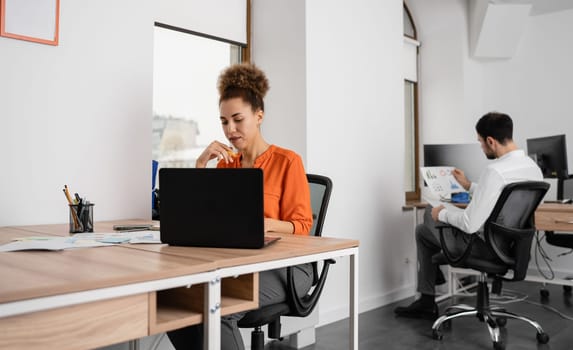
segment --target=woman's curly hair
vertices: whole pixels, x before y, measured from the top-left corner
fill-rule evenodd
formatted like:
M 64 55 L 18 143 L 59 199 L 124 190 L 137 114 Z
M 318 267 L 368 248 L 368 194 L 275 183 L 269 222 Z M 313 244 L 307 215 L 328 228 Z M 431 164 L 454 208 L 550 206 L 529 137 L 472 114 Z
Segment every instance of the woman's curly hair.
M 239 63 L 231 66 L 225 69 L 220 75 L 218 81 L 218 89 L 220 96 L 219 103 L 225 100 L 238 97 L 251 104 L 253 112 L 259 109 L 264 110 L 264 104 L 263 100 L 269 88 L 269 83 L 263 71 L 253 64 L 247 63 Z

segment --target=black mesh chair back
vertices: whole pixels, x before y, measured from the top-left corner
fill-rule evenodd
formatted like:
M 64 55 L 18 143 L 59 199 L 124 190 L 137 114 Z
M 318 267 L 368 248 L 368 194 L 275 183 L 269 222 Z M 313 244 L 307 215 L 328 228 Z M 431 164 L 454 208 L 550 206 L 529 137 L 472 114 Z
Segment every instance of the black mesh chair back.
M 252 333 L 251 338 L 251 350 L 264 349 L 264 334 L 260 328 L 268 323 L 269 338 L 280 339 L 280 316 L 286 316 L 305 317 L 311 313 L 317 304 L 327 277 L 329 265 L 336 263 L 331 258 L 323 262 L 322 270 L 319 277 L 317 262 L 312 264 L 313 268 L 313 287 L 310 292 L 302 296 L 298 295 L 294 286 L 294 275 L 291 267 L 287 267 L 287 301 L 285 302 L 266 306 L 249 312 L 237 323 L 240 328 L 255 328 Z M 313 214 L 313 225 L 309 235 L 321 236 L 332 189 L 332 182 L 328 177 L 314 174 L 307 174 L 311 197 L 311 206 Z
M 491 214 L 484 224 L 483 230 L 484 240 L 479 237 L 479 232 L 467 234 L 450 225 L 442 225 L 436 226 L 440 232 L 440 241 L 442 248 L 442 252 L 432 257 L 433 261 L 439 263 L 445 259 L 451 266 L 474 269 L 480 272 L 477 287 L 476 306 L 472 307 L 464 304 L 450 306 L 446 309 L 445 314 L 439 317 L 432 326 L 432 334 L 435 339 L 441 340 L 443 336 L 440 330 L 441 326 L 456 318 L 466 316 L 476 316 L 488 326 L 490 335 L 495 349 L 503 349 L 505 345 L 501 337 L 500 327 L 504 325 L 508 318 L 521 320 L 530 324 L 537 332 L 536 336 L 539 343 L 544 344 L 549 341 L 549 337 L 538 323 L 523 316 L 516 315 L 497 306 L 490 305 L 489 298 L 488 277 L 494 280 L 490 291 L 497 294 L 501 293 L 502 280 L 511 281 L 519 281 L 525 278 L 530 258 L 531 245 L 535 232 L 534 217 L 535 211 L 549 188 L 549 184 L 539 181 L 526 181 L 509 184 L 504 187 Z M 468 243 L 463 252 L 455 256 L 447 247 L 444 230 L 450 228 L 450 234 L 469 235 Z M 513 274 L 509 277 L 507 271 L 512 270 Z M 449 311 L 453 309 L 458 309 L 457 313 Z
M 530 257 L 531 244 L 535 233 L 534 216 L 535 211 L 545 195 L 549 187 L 548 183 L 535 181 L 527 181 L 509 184 L 503 190 L 492 213 L 484 226 L 484 235 L 487 243 L 495 253 L 499 259 L 513 271 L 513 280 L 524 280 Z
M 321 236 L 322 232 L 322 229 L 328 206 L 332 189 L 332 182 L 329 177 L 313 174 L 307 174 L 307 179 L 309 183 L 311 198 L 311 206 L 313 214 L 313 225 L 310 232 L 310 235 L 315 236 Z

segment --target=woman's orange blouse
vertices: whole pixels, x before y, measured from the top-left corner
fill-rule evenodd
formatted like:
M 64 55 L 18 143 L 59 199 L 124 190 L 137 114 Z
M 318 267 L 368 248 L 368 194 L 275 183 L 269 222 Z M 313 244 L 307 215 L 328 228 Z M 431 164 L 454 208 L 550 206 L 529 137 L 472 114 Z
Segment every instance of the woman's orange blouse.
M 291 222 L 294 226 L 294 234 L 305 235 L 309 234 L 313 221 L 310 200 L 310 192 L 305 170 L 300 156 L 292 151 L 272 145 L 256 159 L 253 167 L 262 169 L 264 181 L 264 213 L 265 217 Z M 223 159 L 217 164 L 217 168 L 241 168 L 241 162 L 240 157 L 235 157 L 233 162 L 227 164 Z

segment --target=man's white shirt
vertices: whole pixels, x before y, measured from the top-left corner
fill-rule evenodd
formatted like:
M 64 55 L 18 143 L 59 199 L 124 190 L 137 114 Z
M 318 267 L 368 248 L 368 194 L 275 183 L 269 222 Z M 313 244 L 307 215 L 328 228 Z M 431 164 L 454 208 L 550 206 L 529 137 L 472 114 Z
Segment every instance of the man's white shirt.
M 483 225 L 491 213 L 504 187 L 508 184 L 523 181 L 539 181 L 543 180 L 542 172 L 535 162 L 525 154 L 523 150 L 515 150 L 505 154 L 488 165 L 481 174 L 477 184 L 472 182 L 469 192 L 472 196 L 472 200 L 464 210 L 452 210 L 444 209 L 439 212 L 439 220 L 452 225 L 467 233 L 474 233 L 481 229 Z

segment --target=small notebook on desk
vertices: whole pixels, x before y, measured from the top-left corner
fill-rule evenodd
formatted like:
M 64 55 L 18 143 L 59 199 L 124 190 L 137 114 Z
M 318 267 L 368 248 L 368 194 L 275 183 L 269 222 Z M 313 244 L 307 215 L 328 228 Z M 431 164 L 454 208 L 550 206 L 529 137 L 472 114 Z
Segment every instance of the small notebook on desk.
M 160 231 L 161 241 L 171 245 L 228 248 L 261 248 L 279 239 L 278 237 L 264 237 L 263 173 L 261 169 L 248 168 L 228 169 L 198 168 L 163 168 L 159 170 L 160 205 Z

